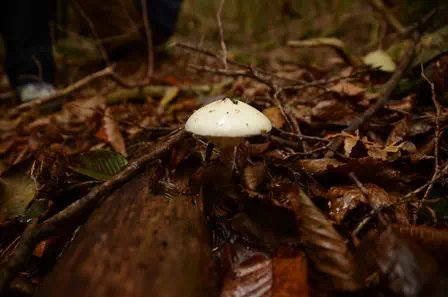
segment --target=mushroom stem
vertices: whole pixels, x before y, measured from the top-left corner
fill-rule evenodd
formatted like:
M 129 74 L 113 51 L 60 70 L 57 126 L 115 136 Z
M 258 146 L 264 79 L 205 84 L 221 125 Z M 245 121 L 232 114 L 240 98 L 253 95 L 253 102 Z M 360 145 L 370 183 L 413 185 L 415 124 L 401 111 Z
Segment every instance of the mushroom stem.
M 210 139 L 215 145 L 219 148 L 220 154 L 219 158 L 223 166 L 222 174 L 224 178 L 230 180 L 232 176 L 233 166 L 235 158 L 235 150 L 238 145 L 244 141 L 244 138 L 236 137 L 235 138 L 231 137 L 215 137 Z

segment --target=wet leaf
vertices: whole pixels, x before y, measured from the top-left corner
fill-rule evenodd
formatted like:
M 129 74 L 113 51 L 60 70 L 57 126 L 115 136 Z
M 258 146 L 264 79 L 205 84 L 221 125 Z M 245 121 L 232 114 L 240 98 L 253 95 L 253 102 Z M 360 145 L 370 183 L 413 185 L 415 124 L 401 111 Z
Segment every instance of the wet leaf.
M 246 187 L 250 190 L 255 191 L 262 182 L 264 181 L 265 177 L 265 166 L 263 162 L 256 162 L 256 163 L 248 165 L 244 168 L 243 175 L 243 180 Z
M 288 297 L 292 296 L 299 297 L 307 297 L 309 296 L 307 260 L 303 252 L 284 247 L 283 247 L 278 250 L 276 255 L 273 259 L 274 283 L 272 297 Z
M 327 199 L 329 199 L 330 215 L 339 223 L 343 220 L 347 213 L 362 204 L 367 205 L 373 204 L 374 207 L 389 206 L 395 202 L 392 198 L 385 190 L 374 184 L 363 184 L 369 195 L 369 200 L 364 196 L 360 189 L 356 186 L 334 186 L 329 189 L 326 195 Z
M 232 270 L 227 273 L 220 296 L 223 297 L 266 297 L 270 296 L 273 283 L 272 261 L 268 255 L 261 252 L 253 251 L 241 247 L 236 249 L 234 259 L 231 264 Z
M 106 108 L 105 114 L 103 119 L 104 123 L 104 132 L 108 143 L 110 143 L 114 150 L 126 157 L 127 155 L 125 143 L 118 124 L 113 117 L 112 109 Z
M 387 53 L 382 50 L 377 50 L 367 54 L 364 58 L 364 63 L 371 66 L 375 68 L 379 67 L 382 71 L 388 72 L 392 72 L 396 70 L 396 65 L 392 59 Z
M 341 236 L 334 228 L 330 222 L 321 212 L 304 192 L 300 190 L 291 201 L 298 220 L 298 226 L 301 232 L 301 240 L 305 248 L 307 254 L 318 270 L 328 277 L 334 290 L 339 291 L 353 291 L 359 289 L 360 285 L 355 279 L 355 263 L 352 254 L 348 248 L 345 241 Z
M 286 121 L 279 108 L 275 106 L 274 107 L 270 107 L 263 110 L 263 113 L 268 117 L 272 124 L 275 128 L 282 128 L 286 122 Z
M 78 164 L 70 168 L 79 173 L 90 177 L 95 179 L 102 180 L 107 180 L 111 178 L 120 171 L 123 167 L 127 165 L 127 160 L 121 155 L 117 153 L 111 151 L 105 150 L 97 150 L 93 151 L 90 151 L 75 158 L 74 162 Z

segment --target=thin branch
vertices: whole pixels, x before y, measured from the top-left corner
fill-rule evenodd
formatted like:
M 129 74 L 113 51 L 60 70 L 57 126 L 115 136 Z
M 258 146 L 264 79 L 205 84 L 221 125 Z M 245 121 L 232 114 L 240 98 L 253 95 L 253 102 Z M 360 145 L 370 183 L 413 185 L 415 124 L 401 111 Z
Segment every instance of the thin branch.
M 441 107 L 438 101 L 437 101 L 434 83 L 427 77 L 424 70 L 423 65 L 421 65 L 421 75 L 424 80 L 430 85 L 431 93 L 431 98 L 433 103 L 436 110 L 435 118 L 434 120 L 435 124 L 434 139 L 434 172 L 428 186 L 422 199 L 417 202 L 417 206 L 413 217 L 413 221 L 415 225 L 418 217 L 418 213 L 422 205 L 422 202 L 426 200 L 428 197 L 440 172 L 441 168 L 439 158 L 439 145 L 441 133 L 440 126 L 440 119 L 442 112 Z
M 228 55 L 226 45 L 224 39 L 224 34 L 223 27 L 222 23 L 221 18 L 222 11 L 224 6 L 225 0 L 221 0 L 220 3 L 219 7 L 216 14 L 217 22 L 219 30 L 220 37 L 220 41 L 222 52 L 222 58 L 223 64 L 225 69 L 228 69 L 227 58 Z
M 38 225 L 30 231 L 25 233 L 20 243 L 15 252 L 0 268 L 0 297 L 8 287 L 10 282 L 23 266 L 35 247 L 39 242 L 57 234 L 63 229 L 70 227 L 79 218 L 83 215 L 89 214 L 100 202 L 103 197 L 119 187 L 136 175 L 145 165 L 159 158 L 163 154 L 169 151 L 172 147 L 186 136 L 187 132 L 182 129 L 178 129 L 159 142 L 161 144 L 148 154 L 141 157 L 130 163 L 120 172 L 110 179 L 92 189 L 87 195 L 73 203 L 62 211 Z
M 27 102 L 21 104 L 10 111 L 9 110 L 8 116 L 12 116 L 21 113 L 23 110 L 31 108 L 40 106 L 51 102 L 59 98 L 67 95 L 99 78 L 113 75 L 113 72 L 115 65 L 111 65 L 101 70 L 91 74 L 64 88 L 58 91 L 53 95 L 39 99 Z
M 72 0 L 72 3 L 75 8 L 87 24 L 92 34 L 96 40 L 100 40 L 99 36 L 97 33 L 95 26 L 82 7 L 77 1 L 78 0 Z M 108 55 L 101 42 L 97 42 L 94 44 L 98 45 L 96 47 L 107 66 L 111 64 L 109 60 Z
M 148 1 L 146 0 L 141 0 L 142 6 L 143 20 L 146 37 L 147 43 L 147 71 L 145 79 L 146 83 L 147 81 L 148 83 L 153 76 L 154 72 L 154 57 L 153 44 L 152 33 L 149 21 L 148 12 Z

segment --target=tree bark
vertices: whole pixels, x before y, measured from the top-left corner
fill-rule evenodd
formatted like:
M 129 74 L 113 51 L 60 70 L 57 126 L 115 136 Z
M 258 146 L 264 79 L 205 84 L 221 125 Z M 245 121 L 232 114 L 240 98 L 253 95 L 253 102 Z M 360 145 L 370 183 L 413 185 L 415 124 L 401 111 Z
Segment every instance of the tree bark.
M 38 291 L 36 296 L 48 297 L 55 296 L 111 297 L 118 296 L 124 297 L 155 296 L 171 297 L 178 296 L 187 297 L 216 296 L 216 275 L 205 221 L 201 204 L 193 205 L 191 198 L 181 197 L 171 200 L 152 194 L 147 173 L 134 178 L 115 192 L 93 213 Z

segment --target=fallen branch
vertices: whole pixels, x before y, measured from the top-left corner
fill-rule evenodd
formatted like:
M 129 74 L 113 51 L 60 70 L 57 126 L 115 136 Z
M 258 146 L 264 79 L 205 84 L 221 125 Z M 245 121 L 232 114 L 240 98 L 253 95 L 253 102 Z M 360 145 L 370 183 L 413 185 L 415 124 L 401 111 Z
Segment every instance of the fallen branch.
M 112 75 L 114 72 L 114 65 L 105 68 L 101 70 L 91 74 L 64 88 L 60 90 L 58 90 L 56 94 L 46 97 L 28 102 L 23 103 L 11 110 L 6 116 L 13 116 L 18 114 L 25 110 L 47 104 L 59 98 L 67 95 L 99 78 Z
M 294 40 L 288 41 L 287 45 L 291 47 L 320 47 L 325 46 L 333 48 L 347 63 L 356 68 L 358 68 L 363 65 L 363 62 L 356 56 L 350 53 L 344 42 L 336 38 L 313 38 L 315 39 L 301 40 Z
M 397 31 L 402 33 L 405 29 L 404 27 L 394 15 L 385 7 L 383 2 L 381 1 L 383 0 L 368 0 L 369 4 L 375 8 L 378 12 L 382 14 L 382 15 L 385 19 L 387 23 Z
M 62 211 L 36 226 L 35 230 L 23 237 L 14 254 L 10 256 L 0 269 L 0 297 L 5 292 L 10 282 L 25 263 L 27 258 L 39 242 L 57 234 L 65 227 L 66 228 L 82 216 L 86 215 L 94 209 L 100 202 L 103 197 L 113 191 L 133 177 L 147 164 L 158 158 L 163 154 L 170 150 L 174 145 L 184 138 L 187 134 L 183 128 L 175 131 L 159 142 L 155 149 L 149 153 L 130 163 L 119 173 L 115 175 L 112 179 L 108 180 L 91 190 L 90 193 L 73 203 Z

